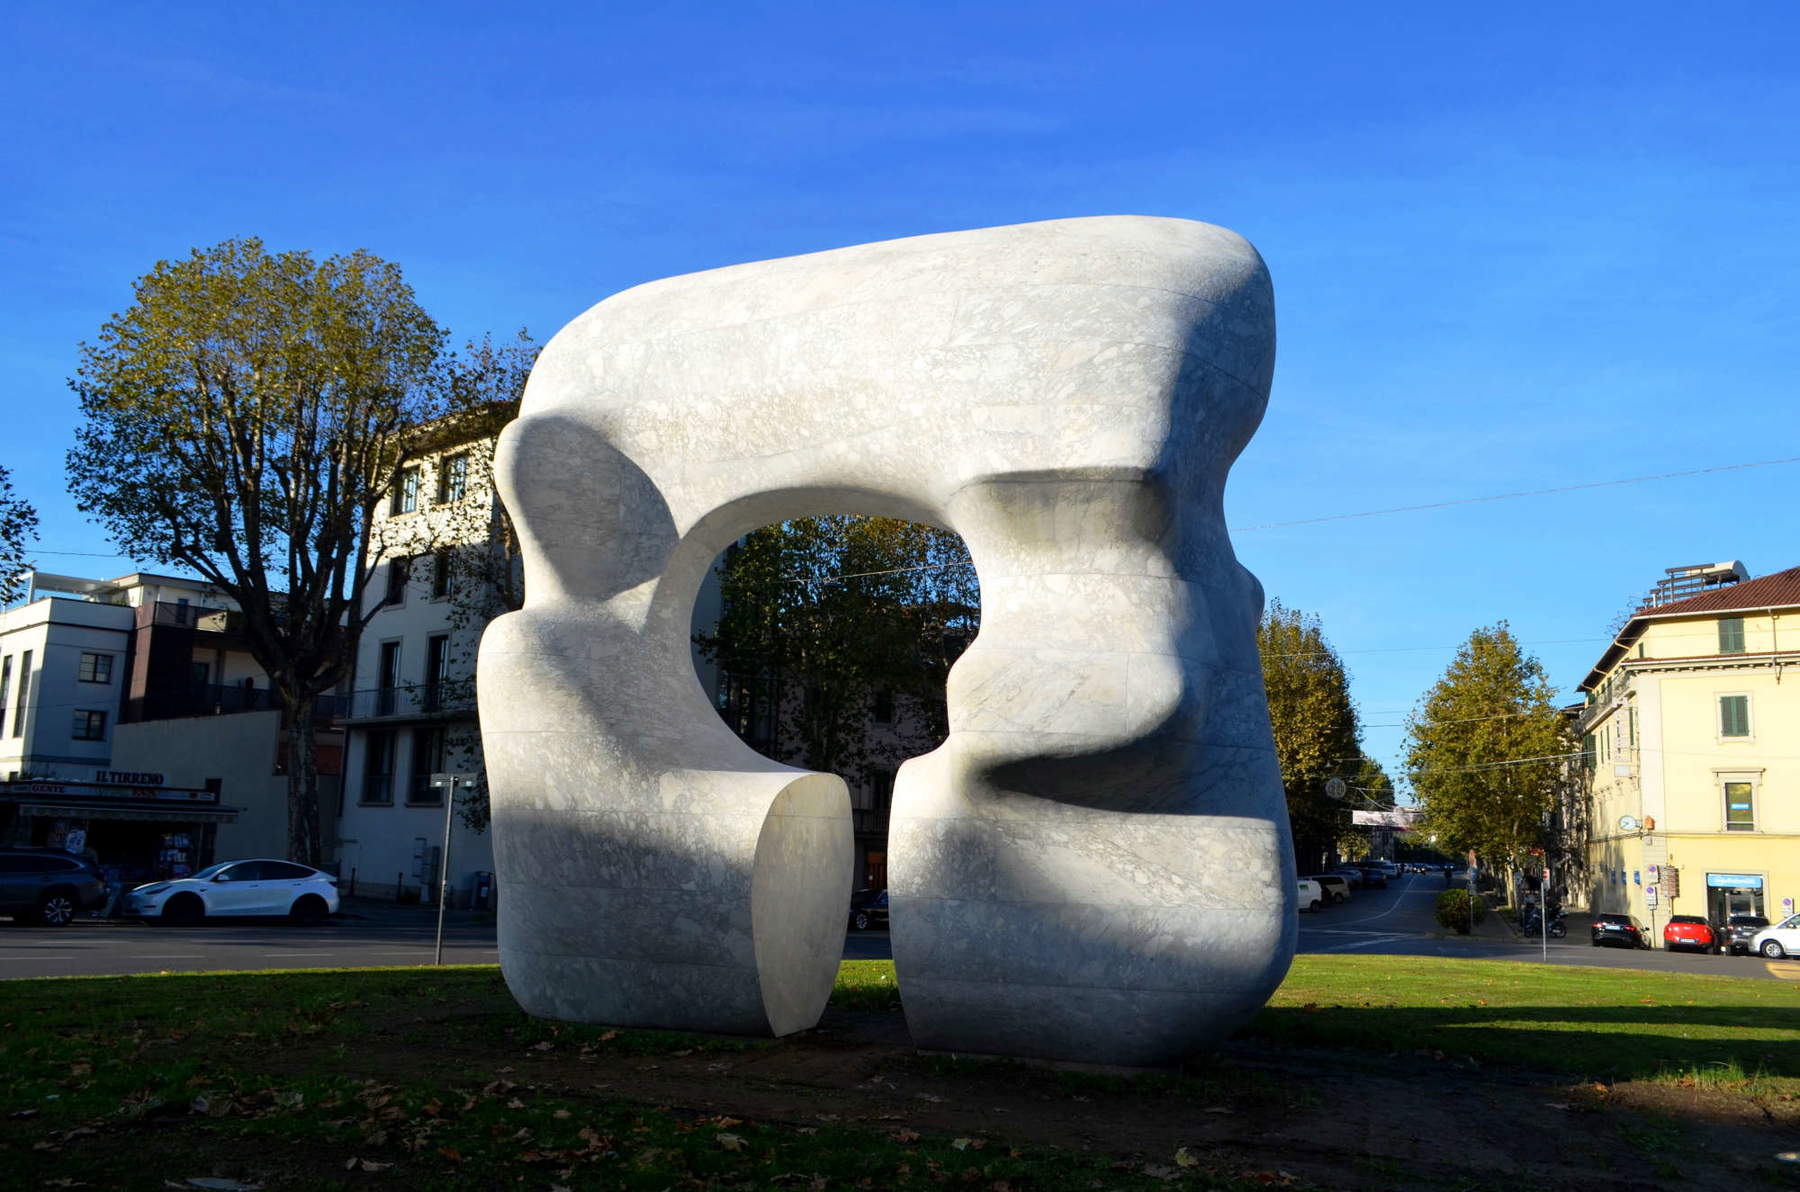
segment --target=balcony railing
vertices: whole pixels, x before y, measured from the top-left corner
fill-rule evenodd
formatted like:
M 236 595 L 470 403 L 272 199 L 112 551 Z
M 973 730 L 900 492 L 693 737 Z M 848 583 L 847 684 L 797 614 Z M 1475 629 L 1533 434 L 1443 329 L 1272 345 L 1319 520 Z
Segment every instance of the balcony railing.
M 408 718 L 456 717 L 472 713 L 475 708 L 474 683 L 470 680 L 447 680 L 435 683 L 379 687 L 351 692 L 348 719 L 355 721 Z
M 281 709 L 282 705 L 276 693 L 267 687 L 249 687 L 239 684 L 197 684 L 183 688 L 153 691 L 124 701 L 121 722 L 132 723 Z M 315 724 L 325 725 L 342 718 L 346 710 L 347 698 L 334 694 L 315 696 L 314 707 Z
M 147 624 L 157 626 L 190 628 L 206 632 L 235 634 L 241 631 L 242 615 L 239 611 L 159 601 L 146 608 L 139 608 L 138 619 L 140 626 Z

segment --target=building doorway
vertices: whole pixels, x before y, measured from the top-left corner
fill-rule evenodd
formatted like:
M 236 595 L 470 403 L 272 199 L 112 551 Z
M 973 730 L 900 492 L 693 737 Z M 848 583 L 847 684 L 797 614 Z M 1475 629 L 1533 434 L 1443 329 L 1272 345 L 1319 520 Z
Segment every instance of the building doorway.
M 1767 917 L 1764 900 L 1763 878 L 1759 875 L 1707 873 L 1707 917 L 1711 923 L 1724 923 L 1731 915 L 1742 914 Z

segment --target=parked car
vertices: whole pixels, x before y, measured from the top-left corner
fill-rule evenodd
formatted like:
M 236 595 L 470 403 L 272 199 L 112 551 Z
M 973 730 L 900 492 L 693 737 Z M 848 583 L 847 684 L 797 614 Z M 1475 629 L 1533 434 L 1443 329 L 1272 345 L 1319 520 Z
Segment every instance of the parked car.
M 340 909 L 335 877 L 311 867 L 283 860 L 252 859 L 220 862 L 184 878 L 141 885 L 128 892 L 121 909 L 124 915 L 171 923 L 193 923 L 210 917 L 283 916 L 302 922 L 317 922 Z
M 1752 941 L 1759 932 L 1771 924 L 1765 916 L 1748 914 L 1731 914 L 1725 923 L 1714 929 L 1722 951 L 1729 955 L 1753 952 Z
M 863 889 L 852 894 L 849 916 L 849 927 L 854 930 L 867 930 L 879 924 L 884 927 L 888 925 L 888 895 L 886 890 Z
M 1351 893 L 1351 884 L 1347 878 L 1339 874 L 1316 875 L 1308 879 L 1318 883 L 1329 903 L 1336 904 L 1347 901 Z
M 1691 915 L 1677 915 L 1671 917 L 1664 929 L 1663 937 L 1666 950 L 1692 950 L 1709 953 L 1716 950 L 1716 937 L 1712 928 L 1703 917 Z
M 1363 887 L 1366 883 L 1366 876 L 1361 870 L 1351 866 L 1341 866 L 1331 870 L 1330 874 L 1343 878 L 1352 889 Z
M 1777 924 L 1760 929 L 1751 939 L 1751 950 L 1773 960 L 1778 960 L 1790 955 L 1800 955 L 1800 913 L 1788 918 Z
M 106 882 L 98 867 L 85 858 L 58 849 L 17 847 L 0 849 L 0 913 L 48 926 L 65 926 L 83 910 L 102 904 L 106 896 Z
M 1298 894 L 1298 908 L 1302 911 L 1318 912 L 1324 904 L 1326 896 L 1323 888 L 1317 880 L 1309 878 L 1299 878 L 1297 882 Z
M 1629 915 L 1609 913 L 1596 914 L 1591 924 L 1591 942 L 1594 947 L 1604 944 L 1649 949 L 1651 945 L 1649 937 L 1642 924 Z
M 1367 887 L 1385 889 L 1388 883 L 1388 875 L 1383 867 L 1378 863 L 1371 862 L 1354 866 L 1363 874 L 1363 884 Z

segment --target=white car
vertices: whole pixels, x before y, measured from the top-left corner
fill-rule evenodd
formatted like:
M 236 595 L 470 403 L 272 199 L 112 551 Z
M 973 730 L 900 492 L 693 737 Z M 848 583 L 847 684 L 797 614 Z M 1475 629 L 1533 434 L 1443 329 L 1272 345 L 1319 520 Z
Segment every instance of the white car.
M 1769 959 L 1778 960 L 1788 956 L 1800 956 L 1800 913 L 1763 929 L 1753 936 L 1750 945 L 1751 952 L 1760 954 Z
M 175 923 L 193 923 L 209 917 L 244 916 L 285 916 L 300 922 L 317 922 L 340 909 L 335 877 L 313 868 L 284 860 L 252 859 L 217 863 L 186 878 L 155 882 L 136 887 L 128 894 L 121 909 L 124 915 Z
M 1309 910 L 1315 912 L 1320 910 L 1326 896 L 1322 887 L 1318 881 L 1308 878 L 1299 878 L 1297 882 L 1298 890 L 1298 909 L 1303 912 Z

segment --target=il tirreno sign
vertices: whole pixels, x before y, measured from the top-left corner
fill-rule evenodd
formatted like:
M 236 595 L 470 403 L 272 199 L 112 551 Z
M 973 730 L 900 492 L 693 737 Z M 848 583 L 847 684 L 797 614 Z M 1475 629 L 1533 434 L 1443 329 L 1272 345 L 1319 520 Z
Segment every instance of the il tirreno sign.
M 149 772 L 130 772 L 106 770 L 96 770 L 94 782 L 98 784 L 117 785 L 126 785 L 135 787 L 164 786 L 164 774 Z
M 217 804 L 220 796 L 218 792 L 208 790 L 111 783 L 89 783 L 36 780 L 25 780 L 0 785 L 0 792 L 10 795 L 58 796 L 69 798 L 146 801 L 198 804 Z

